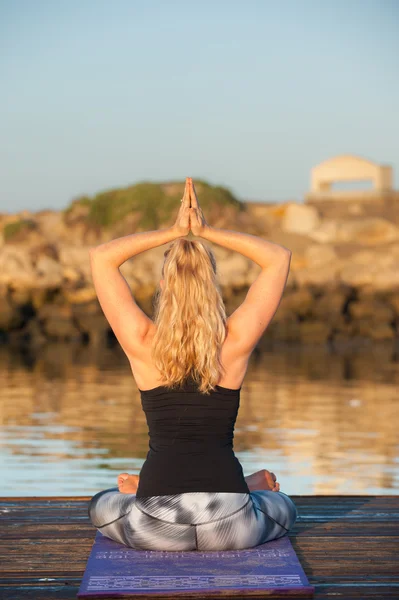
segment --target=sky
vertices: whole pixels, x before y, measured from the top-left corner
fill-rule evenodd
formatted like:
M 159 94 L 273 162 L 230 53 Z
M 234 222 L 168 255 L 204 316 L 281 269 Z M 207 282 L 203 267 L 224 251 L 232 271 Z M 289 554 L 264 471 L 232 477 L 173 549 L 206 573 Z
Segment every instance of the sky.
M 264 201 L 301 201 L 309 188 L 310 169 L 317 164 L 339 154 L 353 154 L 393 166 L 395 188 L 399 186 L 399 1 L 391 0 L 117 0 L 0 0 L 0 212 L 65 208 L 74 198 L 143 181 L 157 182 L 200 178 L 228 188 L 241 200 Z

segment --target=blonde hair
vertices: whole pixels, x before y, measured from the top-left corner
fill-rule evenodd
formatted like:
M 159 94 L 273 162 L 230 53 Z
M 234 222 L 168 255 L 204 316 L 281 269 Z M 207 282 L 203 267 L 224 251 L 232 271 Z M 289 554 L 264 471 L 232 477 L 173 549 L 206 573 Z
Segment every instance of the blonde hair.
M 198 390 L 206 394 L 213 390 L 224 370 L 220 358 L 221 347 L 226 337 L 226 312 L 217 278 L 215 257 L 211 249 L 206 247 L 201 241 L 177 238 L 164 253 L 164 262 L 162 267 L 163 289 L 159 286 L 154 296 L 154 322 L 157 327 L 152 343 L 151 354 L 154 363 L 167 387 L 175 388 L 182 385 L 189 376 L 198 384 Z

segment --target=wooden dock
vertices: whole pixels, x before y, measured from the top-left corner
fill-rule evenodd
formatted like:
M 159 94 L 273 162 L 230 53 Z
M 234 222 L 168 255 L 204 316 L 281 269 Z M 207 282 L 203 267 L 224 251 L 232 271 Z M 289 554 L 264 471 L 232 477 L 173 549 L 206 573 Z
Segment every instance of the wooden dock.
M 315 599 L 373 599 L 399 598 L 399 496 L 291 496 L 298 508 L 299 517 L 289 536 L 310 583 L 316 587 Z M 89 497 L 2 497 L 0 501 L 0 598 L 6 600 L 38 600 L 71 599 L 76 597 L 96 531 L 90 523 L 87 512 Z

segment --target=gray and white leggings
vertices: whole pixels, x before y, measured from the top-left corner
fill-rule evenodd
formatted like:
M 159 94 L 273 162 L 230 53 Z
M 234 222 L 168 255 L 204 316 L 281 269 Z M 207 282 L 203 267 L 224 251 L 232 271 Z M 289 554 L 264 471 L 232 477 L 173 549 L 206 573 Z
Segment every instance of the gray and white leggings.
M 211 492 L 189 492 L 171 495 L 144 497 L 136 498 L 136 494 L 123 494 L 116 487 L 104 490 L 94 495 L 89 502 L 88 512 L 92 525 L 109 538 L 131 548 L 141 550 L 182 551 L 195 550 L 205 551 L 246 549 L 283 536 L 293 527 L 298 515 L 297 508 L 289 496 L 281 492 L 262 490 L 245 493 Z

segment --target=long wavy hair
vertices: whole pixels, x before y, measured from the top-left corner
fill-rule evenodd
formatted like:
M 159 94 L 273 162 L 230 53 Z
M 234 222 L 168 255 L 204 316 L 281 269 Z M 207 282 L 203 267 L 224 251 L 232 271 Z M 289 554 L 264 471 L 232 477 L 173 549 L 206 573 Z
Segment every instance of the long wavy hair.
M 164 253 L 164 261 L 162 267 L 163 288 L 159 285 L 155 293 L 153 303 L 156 332 L 152 341 L 151 354 L 153 362 L 160 373 L 165 386 L 172 388 L 182 387 L 187 378 L 192 378 L 198 386 L 198 390 L 207 395 L 214 389 L 220 377 L 225 370 L 220 360 L 220 351 L 226 336 L 226 312 L 217 276 L 216 261 L 212 250 L 200 241 L 177 238 Z

